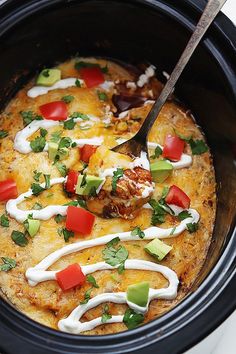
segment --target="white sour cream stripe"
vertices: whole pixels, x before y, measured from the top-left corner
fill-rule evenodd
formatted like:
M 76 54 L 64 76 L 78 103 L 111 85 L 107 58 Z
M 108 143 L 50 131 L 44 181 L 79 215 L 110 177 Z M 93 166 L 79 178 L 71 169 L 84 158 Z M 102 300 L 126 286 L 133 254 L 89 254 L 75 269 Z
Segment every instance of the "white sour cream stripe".
M 19 152 L 23 154 L 27 154 L 31 152 L 32 152 L 32 147 L 31 149 L 30 143 L 27 139 L 41 128 L 48 129 L 53 127 L 60 126 L 61 123 L 59 121 L 47 120 L 35 120 L 32 122 L 16 134 L 14 141 L 14 148 Z M 97 146 L 101 145 L 103 141 L 103 137 L 92 137 L 94 138 L 76 139 L 72 139 L 73 143 L 74 142 L 80 147 L 86 144 L 96 145 Z M 99 118 L 89 115 L 88 114 L 89 119 L 93 121 L 100 121 Z M 77 122 L 82 122 L 84 121 L 80 118 L 75 118 L 74 121 Z M 46 143 L 44 150 L 44 151 L 48 151 L 48 144 Z
M 63 247 L 50 254 L 45 258 L 36 266 L 27 270 L 26 275 L 28 281 L 31 286 L 37 285 L 37 283 L 48 279 L 48 271 L 45 270 L 48 268 L 62 257 L 72 253 L 78 252 L 84 249 L 106 244 L 114 238 L 119 237 L 121 241 L 138 241 L 141 239 L 137 236 L 132 236 L 130 231 L 126 232 L 123 232 L 105 235 L 97 238 L 84 241 L 76 242 Z M 164 229 L 154 226 L 148 228 L 144 230 L 145 238 L 143 239 L 148 240 L 157 238 L 161 239 L 166 238 L 170 238 L 175 237 L 182 233 L 187 227 L 186 225 L 189 223 L 196 223 L 199 219 L 199 215 L 197 211 L 193 209 L 188 209 L 191 216 L 182 221 L 174 230 L 173 227 Z
M 58 89 L 65 89 L 69 87 L 73 87 L 78 85 L 76 85 L 77 80 L 79 81 L 81 86 L 85 88 L 85 84 L 84 80 L 71 77 L 73 78 L 68 78 L 57 81 L 54 85 L 50 86 L 35 86 L 30 89 L 27 93 L 28 97 L 33 98 L 35 98 L 41 95 L 47 94 L 50 91 Z M 99 85 L 99 87 L 107 91 L 114 87 L 114 82 L 110 81 L 105 81 L 104 83 Z
M 67 206 L 59 205 L 51 205 L 46 207 L 39 210 L 22 210 L 18 208 L 18 204 L 33 196 L 32 190 L 31 189 L 26 192 L 20 195 L 15 199 L 9 200 L 6 204 L 6 210 L 9 215 L 14 218 L 19 222 L 24 222 L 30 214 L 33 219 L 43 220 L 47 220 L 54 216 L 58 214 L 65 216 L 67 213 Z M 149 164 L 146 152 L 141 152 L 140 158 L 136 158 L 130 165 L 130 169 L 131 168 L 138 166 L 144 167 L 148 169 Z M 99 193 L 100 190 L 105 182 L 105 177 L 113 176 L 113 172 L 118 168 L 112 169 L 107 169 L 99 176 L 104 179 L 103 183 L 101 183 L 96 192 Z M 145 184 L 139 187 L 143 187 L 143 198 L 147 197 L 154 189 L 153 185 L 147 186 Z M 60 178 L 55 178 L 50 180 L 50 185 L 61 184 L 65 182 L 66 178 L 62 177 Z M 80 139 L 80 143 L 82 147 L 89 140 L 90 144 L 97 145 L 91 142 L 91 140 L 98 143 L 98 139 L 103 139 L 101 138 L 92 138 L 93 139 L 86 139 Z M 44 188 L 46 183 L 43 183 L 39 185 Z
M 58 324 L 59 329 L 66 332 L 76 334 L 93 329 L 97 326 L 102 324 L 102 320 L 101 317 L 85 322 L 79 322 L 84 313 L 104 302 L 125 303 L 131 308 L 140 313 L 146 313 L 150 302 L 154 299 L 166 299 L 170 300 L 176 297 L 179 281 L 176 273 L 169 268 L 155 263 L 138 259 L 134 260 L 126 260 L 125 265 L 125 269 L 145 270 L 159 272 L 168 280 L 169 284 L 167 288 L 156 289 L 150 288 L 149 291 L 148 301 L 145 307 L 141 307 L 127 300 L 127 292 L 107 293 L 100 294 L 89 300 L 87 304 L 80 305 L 75 308 L 67 318 L 59 321 Z M 114 267 L 108 266 L 105 262 L 101 262 L 94 265 L 82 267 L 86 272 L 85 267 L 96 267 L 95 270 L 108 269 L 114 269 Z M 114 316 L 105 323 L 112 323 L 123 322 L 123 316 Z M 89 268 L 89 273 L 92 271 Z
M 24 222 L 27 218 L 31 214 L 33 219 L 45 220 L 49 219 L 55 215 L 60 214 L 64 216 L 66 215 L 68 206 L 58 205 L 50 205 L 42 209 L 38 210 L 22 210 L 17 207 L 17 205 L 24 201 L 27 197 L 28 198 L 32 197 L 33 195 L 32 189 L 29 189 L 28 191 L 22 194 L 15 199 L 13 199 L 9 200 L 6 204 L 6 211 L 10 216 L 10 217 L 14 218 L 19 222 Z M 50 180 L 50 185 L 52 186 L 56 184 L 61 184 L 65 182 L 67 178 L 61 177 L 59 178 L 55 178 Z M 43 183 L 39 185 L 42 187 L 45 188 L 45 183 Z
M 30 89 L 27 93 L 28 97 L 33 98 L 35 98 L 41 95 L 47 94 L 49 91 L 59 89 L 67 89 L 65 88 L 76 86 L 76 81 L 79 80 L 81 86 L 85 85 L 84 84 L 84 81 L 80 79 L 76 78 L 68 78 L 57 81 L 54 85 L 50 86 L 35 86 Z

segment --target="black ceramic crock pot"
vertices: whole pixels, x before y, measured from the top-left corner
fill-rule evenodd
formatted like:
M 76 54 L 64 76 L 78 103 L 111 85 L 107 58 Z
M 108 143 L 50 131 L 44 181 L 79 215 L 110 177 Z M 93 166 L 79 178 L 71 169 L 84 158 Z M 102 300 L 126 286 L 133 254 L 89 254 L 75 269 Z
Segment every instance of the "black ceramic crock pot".
M 98 337 L 94 336 L 70 335 L 47 328 L 29 319 L 0 297 L 0 352 L 9 354 L 94 353 L 147 353 L 174 354 L 181 353 L 195 344 L 217 327 L 236 308 L 236 232 L 235 227 L 236 205 L 236 168 L 234 164 L 233 147 L 236 142 L 236 31 L 233 25 L 224 15 L 220 14 L 201 43 L 176 87 L 176 95 L 194 112 L 197 122 L 205 133 L 214 158 L 218 189 L 218 207 L 213 239 L 205 265 L 197 281 L 192 288 L 187 298 L 167 314 L 145 325 L 133 330 L 117 334 Z M 155 64 L 160 74 L 163 70 L 171 72 L 185 45 L 205 5 L 205 1 L 143 0 L 110 1 L 100 0 L 8 0 L 0 9 L 0 105 L 1 109 L 24 83 L 44 65 L 51 65 L 76 54 L 102 56 L 120 59 L 132 63 L 147 61 Z

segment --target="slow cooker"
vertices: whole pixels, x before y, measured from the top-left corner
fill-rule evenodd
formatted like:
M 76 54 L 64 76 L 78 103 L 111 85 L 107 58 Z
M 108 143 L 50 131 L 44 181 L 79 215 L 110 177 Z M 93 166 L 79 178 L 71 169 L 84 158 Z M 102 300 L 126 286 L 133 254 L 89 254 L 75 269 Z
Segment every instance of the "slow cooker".
M 212 241 L 205 264 L 197 280 L 184 300 L 170 312 L 141 327 L 113 335 L 95 336 L 71 335 L 50 329 L 35 322 L 16 310 L 4 297 L 0 297 L 0 353 L 36 354 L 53 353 L 150 353 L 173 354 L 182 353 L 205 337 L 229 316 L 236 306 L 236 231 L 235 227 L 236 207 L 236 168 L 234 163 L 236 138 L 236 28 L 223 14 L 219 14 L 196 51 L 178 83 L 175 90 L 177 96 L 193 111 L 198 124 L 202 127 L 212 151 L 217 180 L 217 195 L 218 201 L 217 214 Z M 206 2 L 202 0 L 184 0 L 180 1 L 162 0 L 27 0 L 9 0 L 0 7 L 0 78 L 0 108 L 2 109 L 19 88 L 40 69 L 45 65 L 49 66 L 75 55 L 93 55 L 117 59 L 132 63 L 149 62 L 156 66 L 159 73 L 163 71 L 171 72 L 199 18 Z

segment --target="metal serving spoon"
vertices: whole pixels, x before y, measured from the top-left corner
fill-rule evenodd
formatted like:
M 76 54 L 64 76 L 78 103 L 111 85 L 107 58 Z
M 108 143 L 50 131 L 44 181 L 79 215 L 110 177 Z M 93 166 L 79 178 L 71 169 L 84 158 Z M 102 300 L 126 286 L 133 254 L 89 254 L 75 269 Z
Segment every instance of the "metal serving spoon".
M 136 157 L 140 156 L 141 151 L 147 151 L 147 138 L 148 134 L 159 114 L 162 108 L 169 96 L 172 92 L 176 83 L 185 67 L 192 55 L 194 51 L 210 25 L 224 4 L 228 0 L 209 0 L 195 29 L 187 45 L 175 67 L 160 94 L 146 118 L 141 128 L 134 137 L 119 145 L 118 145 L 112 149 L 113 151 L 129 155 Z

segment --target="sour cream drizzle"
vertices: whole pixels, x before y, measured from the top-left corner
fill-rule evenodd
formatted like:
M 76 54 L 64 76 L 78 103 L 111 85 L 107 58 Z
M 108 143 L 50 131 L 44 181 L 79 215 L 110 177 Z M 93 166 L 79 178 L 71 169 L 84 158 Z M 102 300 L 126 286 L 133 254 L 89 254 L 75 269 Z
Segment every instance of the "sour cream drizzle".
M 58 324 L 59 329 L 66 332 L 76 334 L 93 329 L 97 326 L 102 324 L 102 318 L 99 317 L 87 322 L 79 322 L 84 313 L 104 302 L 127 303 L 129 307 L 140 313 L 146 313 L 148 309 L 150 301 L 154 299 L 166 299 L 170 300 L 175 298 L 177 294 L 178 283 L 179 283 L 176 273 L 169 268 L 155 263 L 138 259 L 134 259 L 125 261 L 125 269 L 149 270 L 161 273 L 169 282 L 169 286 L 166 288 L 156 289 L 150 288 L 147 305 L 145 307 L 141 307 L 127 300 L 127 292 L 107 293 L 100 294 L 89 300 L 87 304 L 80 305 L 75 308 L 67 318 L 59 321 Z M 109 269 L 115 269 L 102 261 L 92 266 L 96 266 L 96 270 Z M 123 318 L 122 314 L 117 316 L 114 316 L 105 323 L 114 323 L 123 322 Z M 84 274 L 91 273 L 90 268 L 86 269 L 84 267 L 91 267 L 91 266 L 82 267 L 83 271 L 88 272 Z
M 19 222 L 24 222 L 31 213 L 33 219 L 45 220 L 49 219 L 55 215 L 60 214 L 64 216 L 66 215 L 68 206 L 58 205 L 50 205 L 42 209 L 38 210 L 22 210 L 17 207 L 18 204 L 22 202 L 27 198 L 29 198 L 33 196 L 32 188 L 28 190 L 28 191 L 22 194 L 15 199 L 13 199 L 9 200 L 6 204 L 6 210 L 9 215 L 13 218 L 14 218 Z M 52 186 L 56 184 L 61 184 L 65 182 L 67 178 L 61 177 L 59 178 L 55 178 L 50 180 L 50 185 Z M 44 188 L 45 188 L 45 183 L 41 183 L 40 186 Z
M 15 199 L 9 200 L 6 204 L 6 210 L 9 215 L 14 218 L 19 222 L 24 222 L 31 213 L 33 219 L 43 220 L 47 220 L 55 215 L 60 214 L 64 216 L 67 214 L 67 206 L 59 205 L 51 205 L 39 210 L 22 210 L 18 208 L 18 204 L 33 196 L 32 188 L 28 190 L 28 191 L 22 194 Z M 135 158 L 134 162 L 130 163 L 130 168 L 135 168 L 133 167 L 140 166 L 149 169 L 149 163 L 145 152 L 141 152 L 140 158 Z M 113 172 L 118 168 L 114 168 L 112 169 L 108 169 L 101 173 L 100 177 L 104 178 L 104 182 L 98 187 L 97 192 L 98 193 L 102 187 L 105 182 L 105 178 L 109 176 L 113 176 Z M 58 178 L 50 179 L 50 185 L 52 186 L 56 184 L 63 184 L 67 179 L 63 177 Z M 144 189 L 143 192 L 145 198 L 148 192 L 148 196 L 153 190 L 152 184 L 147 190 L 145 183 L 143 186 Z M 45 182 L 39 185 L 45 189 Z M 81 139 L 85 145 L 84 140 L 93 140 L 91 139 Z M 93 138 L 95 142 L 95 139 L 101 139 L 99 138 Z
M 57 81 L 54 85 L 50 86 L 35 86 L 30 89 L 27 93 L 28 97 L 33 98 L 35 98 L 41 95 L 47 94 L 50 91 L 58 89 L 65 89 L 69 87 L 77 86 L 76 84 L 77 80 L 79 81 L 81 86 L 85 88 L 85 84 L 84 80 L 83 80 L 71 77 L 73 78 L 68 78 Z M 99 85 L 99 87 L 107 91 L 114 87 L 114 82 L 112 81 L 105 81 L 104 83 Z
M 27 139 L 41 128 L 48 129 L 54 127 L 61 126 L 61 123 L 59 121 L 47 120 L 34 120 L 28 125 L 16 134 L 14 141 L 14 148 L 19 152 L 23 154 L 27 154 L 33 151 L 31 147 L 30 143 Z M 76 139 L 72 139 L 73 143 L 74 142 L 80 147 L 86 144 L 96 145 L 97 146 L 101 145 L 103 141 L 103 137 L 92 137 L 94 138 Z M 91 115 L 88 115 L 89 119 L 94 122 L 100 121 L 100 119 Z M 83 122 L 82 118 L 75 118 L 73 122 Z M 47 142 L 43 151 L 48 151 L 48 146 Z M 85 122 L 87 123 L 91 121 Z
M 82 241 L 76 242 L 63 247 L 50 254 L 34 267 L 30 268 L 26 271 L 26 276 L 30 285 L 33 286 L 37 285 L 40 282 L 55 278 L 51 278 L 55 273 L 51 273 L 51 271 L 46 271 L 48 268 L 62 257 L 68 255 L 72 253 L 78 252 L 84 249 L 106 244 L 114 238 L 118 237 L 122 241 L 138 241 L 141 239 L 137 236 L 132 236 L 130 231 L 122 232 L 110 234 L 93 239 Z M 180 224 L 173 229 L 173 227 L 164 229 L 154 226 L 152 226 L 144 230 L 143 230 L 145 235 L 144 240 L 169 238 L 175 237 L 182 233 L 187 227 L 186 225 L 189 223 L 194 223 L 198 222 L 199 218 L 198 212 L 194 209 L 187 209 L 191 216 L 187 218 L 180 222 Z
M 125 269 L 149 270 L 159 272 L 169 281 L 169 287 L 160 289 L 149 289 L 148 303 L 144 308 L 128 301 L 126 292 L 110 293 L 104 293 L 96 296 L 90 300 L 85 304 L 77 306 L 66 319 L 60 320 L 58 324 L 59 329 L 66 332 L 77 334 L 84 331 L 90 330 L 101 324 L 101 317 L 94 319 L 94 320 L 81 323 L 80 319 L 86 311 L 105 302 L 126 303 L 137 312 L 143 313 L 147 312 L 150 301 L 157 298 L 168 299 L 172 299 L 176 297 L 179 280 L 176 273 L 167 267 L 139 259 L 125 260 Z M 28 268 L 25 275 L 28 280 L 29 285 L 34 286 L 41 282 L 48 280 L 55 280 L 57 271 L 47 271 L 48 268 L 62 257 L 81 250 L 105 244 L 117 236 L 122 241 L 138 241 L 141 239 L 137 236 L 132 236 L 130 231 L 110 234 L 94 239 L 78 242 L 68 245 L 57 250 L 50 254 L 34 267 Z M 163 229 L 155 226 L 147 228 L 144 232 L 146 240 L 158 238 L 171 238 L 176 236 L 183 232 L 187 227 L 186 225 L 191 222 L 198 222 L 199 218 L 198 212 L 192 208 L 188 210 L 191 216 L 184 220 L 175 228 L 171 228 Z M 104 262 L 98 262 L 98 263 L 80 267 L 85 275 L 101 270 L 108 270 L 116 268 Z M 123 316 L 113 316 L 107 323 L 123 322 Z M 174 213 L 179 213 L 179 210 L 174 211 Z
M 67 78 L 57 81 L 54 85 L 50 86 L 35 86 L 30 89 L 27 93 L 28 97 L 33 98 L 35 98 L 41 95 L 47 94 L 49 91 L 59 89 L 67 89 L 65 88 L 76 86 L 76 83 L 77 79 L 82 87 L 84 85 L 84 81 L 80 79 L 76 78 Z

